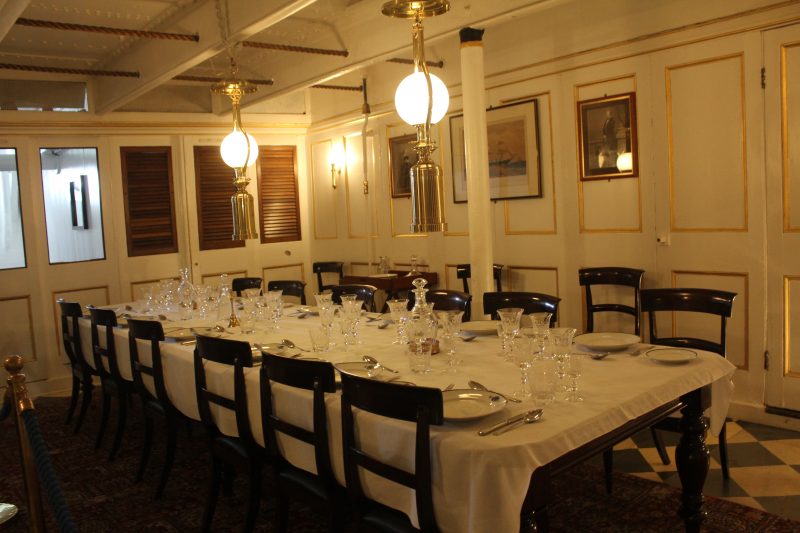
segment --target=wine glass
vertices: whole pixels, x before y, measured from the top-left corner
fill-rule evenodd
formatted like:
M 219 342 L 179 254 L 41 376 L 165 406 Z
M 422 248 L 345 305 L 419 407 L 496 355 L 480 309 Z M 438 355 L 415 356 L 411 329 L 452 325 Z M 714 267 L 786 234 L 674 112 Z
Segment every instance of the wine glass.
M 502 338 L 502 355 L 506 360 L 510 360 L 511 356 L 512 344 L 514 337 L 519 333 L 521 317 L 524 309 L 520 308 L 504 308 L 497 311 L 500 318 Z
M 408 299 L 393 299 L 386 302 L 389 308 L 391 317 L 396 327 L 396 339 L 392 344 L 407 344 L 407 339 L 405 329 L 408 316 Z
M 583 360 L 585 356 L 581 354 L 571 353 L 566 355 L 566 360 L 565 364 L 566 370 L 566 375 L 570 378 L 571 382 L 567 390 L 568 393 L 566 399 L 570 402 L 581 402 L 585 399 L 579 394 L 577 380 L 581 376 L 582 370 Z
M 519 390 L 513 393 L 513 397 L 521 401 L 531 400 L 533 396 L 529 381 L 529 370 L 534 360 L 533 343 L 534 339 L 524 336 L 519 336 L 512 339 L 511 359 L 519 366 L 521 373 L 521 386 Z
M 552 314 L 550 313 L 533 313 L 529 315 L 532 325 L 532 329 L 533 339 L 538 349 L 538 354 L 543 355 L 545 351 L 545 347 L 549 338 L 549 331 Z
M 448 359 L 447 360 L 447 367 L 442 371 L 445 373 L 455 373 L 460 362 L 455 356 L 456 350 L 456 345 L 455 341 L 459 331 L 464 312 L 455 310 L 437 311 L 435 313 L 442 328 L 441 338 L 443 342 L 443 348 L 447 350 Z
M 553 355 L 556 362 L 556 368 L 560 384 L 558 388 L 559 395 L 563 396 L 567 388 L 563 381 L 566 376 L 566 364 L 572 342 L 573 337 L 576 332 L 575 328 L 552 328 L 550 332 L 553 348 Z

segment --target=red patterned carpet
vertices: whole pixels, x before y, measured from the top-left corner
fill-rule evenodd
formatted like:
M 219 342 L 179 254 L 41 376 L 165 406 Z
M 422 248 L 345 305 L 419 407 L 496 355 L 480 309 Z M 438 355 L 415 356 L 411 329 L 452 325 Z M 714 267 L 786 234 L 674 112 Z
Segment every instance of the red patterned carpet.
M 204 504 L 209 470 L 204 437 L 198 429 L 190 439 L 185 431 L 180 432 L 176 462 L 164 496 L 159 502 L 152 499 L 162 449 L 157 441 L 145 481 L 137 484 L 132 482 L 139 458 L 141 421 L 139 406 L 135 405 L 121 453 L 115 461 L 109 463 L 106 458 L 111 439 L 109 433 L 100 452 L 93 449 L 99 416 L 96 405 L 90 412 L 80 433 L 76 435 L 63 423 L 68 401 L 62 398 L 42 398 L 36 402 L 40 424 L 51 451 L 52 459 L 77 525 L 82 532 L 181 532 L 198 531 Z M 676 514 L 680 491 L 667 485 L 623 474 L 615 475 L 613 495 L 604 492 L 601 470 L 593 465 L 584 465 L 563 475 L 555 482 L 556 503 L 551 510 L 552 531 L 583 532 L 646 532 L 663 533 L 684 530 Z M 800 532 L 800 523 L 727 501 L 708 497 L 707 508 L 709 515 L 703 530 L 713 532 Z M 20 515 L 4 526 L 0 526 L 0 533 L 27 531 L 21 470 L 13 422 L 8 419 L 0 423 L 0 458 L 3 472 L 0 476 L 0 501 L 14 503 L 21 507 Z M 214 531 L 237 531 L 241 527 L 245 504 L 244 495 L 245 485 L 243 481 L 230 497 L 220 497 L 214 522 Z M 302 532 L 325 531 L 324 523 L 311 509 L 296 507 L 291 512 L 291 531 Z M 271 496 L 267 487 L 256 531 L 272 532 L 274 515 Z M 52 518 L 48 516 L 48 531 L 57 531 Z

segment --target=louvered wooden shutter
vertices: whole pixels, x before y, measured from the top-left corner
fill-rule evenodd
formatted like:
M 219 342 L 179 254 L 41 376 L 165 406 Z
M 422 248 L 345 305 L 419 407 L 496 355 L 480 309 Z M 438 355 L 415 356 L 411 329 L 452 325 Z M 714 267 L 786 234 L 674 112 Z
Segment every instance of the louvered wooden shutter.
M 177 252 L 178 248 L 176 231 L 171 158 L 171 147 L 120 147 L 126 224 L 128 255 L 133 256 L 151 255 Z
M 195 146 L 194 151 L 198 220 L 199 242 L 201 250 L 241 247 L 245 245 L 244 240 L 232 241 L 231 237 L 233 233 L 233 226 L 231 198 L 235 190 L 233 183 L 234 171 L 224 163 L 219 152 L 219 146 Z
M 301 240 L 301 232 L 296 164 L 296 146 L 265 146 L 260 148 L 259 159 L 259 198 L 261 229 L 261 243 L 267 243 L 293 241 Z

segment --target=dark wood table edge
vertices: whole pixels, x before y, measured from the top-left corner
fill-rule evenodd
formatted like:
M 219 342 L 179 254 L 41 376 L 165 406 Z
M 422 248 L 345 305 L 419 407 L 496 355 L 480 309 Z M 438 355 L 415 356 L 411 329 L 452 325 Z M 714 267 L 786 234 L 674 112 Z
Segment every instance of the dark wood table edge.
M 682 432 L 675 452 L 677 469 L 682 486 L 681 504 L 678 513 L 684 520 L 686 532 L 698 532 L 707 513 L 704 508 L 704 498 L 702 491 L 709 468 L 710 454 L 705 442 L 709 422 L 702 414 L 711 404 L 711 385 L 706 385 L 665 404 L 626 423 L 613 431 L 599 437 L 538 468 L 533 472 L 526 497 L 522 505 L 520 529 L 521 533 L 537 532 L 542 533 L 549 530 L 547 507 L 553 498 L 551 481 L 554 476 L 621 442 L 636 433 L 680 410 L 682 415 L 679 425 Z

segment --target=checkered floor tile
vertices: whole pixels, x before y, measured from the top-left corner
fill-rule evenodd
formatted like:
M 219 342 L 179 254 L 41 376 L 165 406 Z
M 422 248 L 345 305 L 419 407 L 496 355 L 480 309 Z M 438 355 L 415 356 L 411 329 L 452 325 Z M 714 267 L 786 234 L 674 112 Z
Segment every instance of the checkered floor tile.
M 708 495 L 726 499 L 796 520 L 800 520 L 800 433 L 746 422 L 728 421 L 727 426 L 727 435 L 730 478 L 726 483 L 723 479 L 719 459 L 718 439 L 709 435 L 707 441 L 711 454 L 711 464 L 704 491 Z M 680 435 L 661 431 L 672 464 L 664 465 L 660 460 L 649 430 L 639 433 L 615 447 L 614 470 L 681 487 L 674 463 L 674 451 Z

